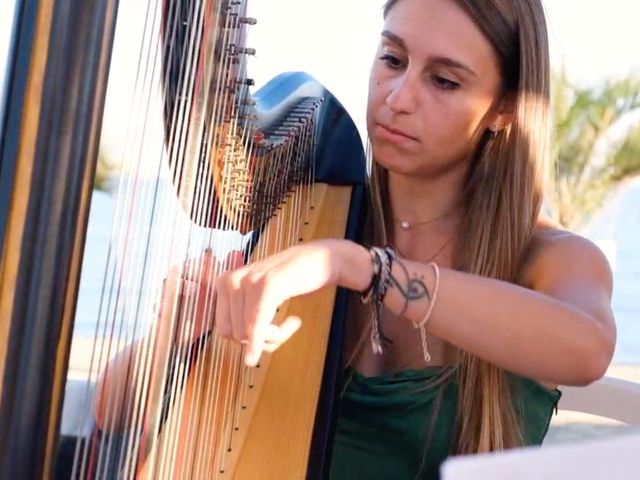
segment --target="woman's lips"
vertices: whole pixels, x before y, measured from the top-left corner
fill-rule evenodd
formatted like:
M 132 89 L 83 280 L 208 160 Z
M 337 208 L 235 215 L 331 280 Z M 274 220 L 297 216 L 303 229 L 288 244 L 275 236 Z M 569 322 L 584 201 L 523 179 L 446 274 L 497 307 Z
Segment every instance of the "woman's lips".
M 376 134 L 382 139 L 388 141 L 392 143 L 400 143 L 404 144 L 410 142 L 417 142 L 418 139 L 409 135 L 405 133 L 400 130 L 395 129 L 389 126 L 382 124 L 376 124 Z

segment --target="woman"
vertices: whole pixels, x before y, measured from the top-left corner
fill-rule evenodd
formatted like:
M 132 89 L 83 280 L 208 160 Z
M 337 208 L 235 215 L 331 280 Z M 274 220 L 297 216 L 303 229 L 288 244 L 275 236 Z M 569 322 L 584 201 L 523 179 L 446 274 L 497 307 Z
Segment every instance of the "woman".
M 542 442 L 559 395 L 557 385 L 586 385 L 604 375 L 614 351 L 615 325 L 610 306 L 612 278 L 606 259 L 594 244 L 557 226 L 541 215 L 543 165 L 548 155 L 549 60 L 544 16 L 540 0 L 390 0 L 385 7 L 385 26 L 371 74 L 367 119 L 373 159 L 370 214 L 363 243 L 390 249 L 372 249 L 347 241 L 320 241 L 294 247 L 264 260 L 220 276 L 215 319 L 221 334 L 247 344 L 245 364 L 255 365 L 263 351 L 274 351 L 294 333 L 304 319 L 291 318 L 278 326 L 271 324 L 276 308 L 286 299 L 336 284 L 361 293 L 362 307 L 355 300 L 347 342 L 348 374 L 337 426 L 332 468 L 332 478 L 437 478 L 439 465 L 448 454 L 483 452 Z

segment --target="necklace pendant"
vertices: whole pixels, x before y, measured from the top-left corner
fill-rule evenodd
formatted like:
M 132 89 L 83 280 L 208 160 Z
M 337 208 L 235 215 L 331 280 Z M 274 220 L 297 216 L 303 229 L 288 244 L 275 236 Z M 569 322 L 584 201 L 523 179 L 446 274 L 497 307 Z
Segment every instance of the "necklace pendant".
M 406 230 L 410 229 L 411 225 L 409 221 L 404 220 L 400 222 L 400 225 L 402 229 Z

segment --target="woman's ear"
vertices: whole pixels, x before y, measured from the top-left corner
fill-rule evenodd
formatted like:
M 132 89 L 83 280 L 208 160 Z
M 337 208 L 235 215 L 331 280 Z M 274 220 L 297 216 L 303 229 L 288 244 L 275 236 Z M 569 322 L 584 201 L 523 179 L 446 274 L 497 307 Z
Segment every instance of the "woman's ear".
M 516 95 L 508 93 L 503 95 L 498 104 L 494 118 L 490 125 L 489 129 L 495 133 L 499 132 L 511 124 L 515 117 Z

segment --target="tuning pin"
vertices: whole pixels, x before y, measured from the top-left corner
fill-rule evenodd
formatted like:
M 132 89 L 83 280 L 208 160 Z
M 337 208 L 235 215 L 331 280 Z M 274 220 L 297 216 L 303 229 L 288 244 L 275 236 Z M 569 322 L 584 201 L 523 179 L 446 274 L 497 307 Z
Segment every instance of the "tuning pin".
M 250 78 L 247 78 L 243 79 L 236 79 L 236 83 L 239 85 L 254 86 L 255 84 L 255 80 Z
M 232 44 L 227 48 L 227 52 L 229 56 L 247 55 L 254 56 L 256 55 L 256 49 L 252 48 L 248 48 L 240 47 L 234 44 Z
M 239 23 L 243 24 L 252 25 L 256 25 L 257 23 L 257 19 L 252 17 L 242 17 L 239 19 Z

